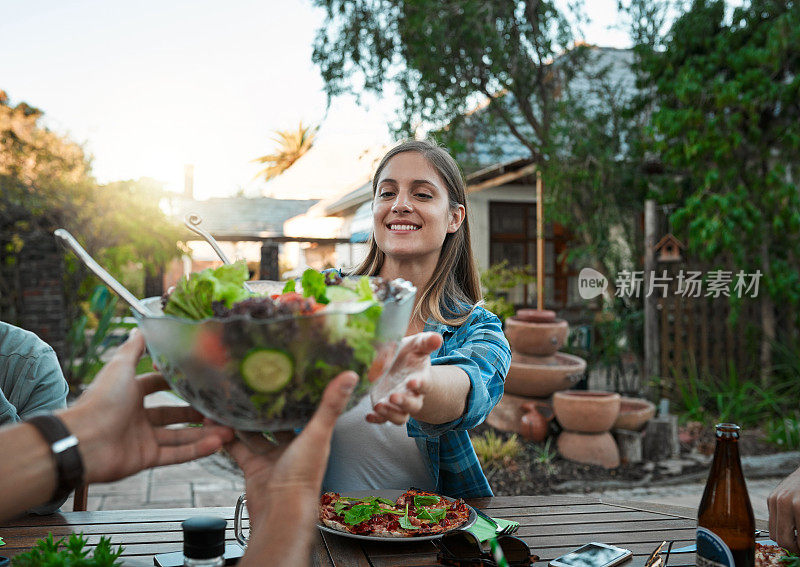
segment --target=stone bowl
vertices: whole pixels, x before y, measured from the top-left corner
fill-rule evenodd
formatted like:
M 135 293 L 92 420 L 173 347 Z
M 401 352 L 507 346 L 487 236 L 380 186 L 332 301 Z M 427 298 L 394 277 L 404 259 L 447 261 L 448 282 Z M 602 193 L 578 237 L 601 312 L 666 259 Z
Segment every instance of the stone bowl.
M 505 381 L 505 392 L 522 396 L 541 398 L 545 398 L 557 391 L 571 388 L 581 377 L 586 367 L 586 361 L 579 357 L 560 352 L 551 357 L 532 357 L 513 352 L 509 371 Z
M 619 414 L 613 426 L 613 429 L 621 429 L 635 431 L 640 431 L 649 420 L 653 418 L 656 412 L 656 408 L 654 404 L 648 400 L 637 398 L 622 397 L 620 403 L 620 409 Z
M 618 467 L 620 463 L 620 455 L 618 446 L 610 432 L 596 433 L 583 433 L 571 431 L 563 431 L 559 436 L 557 442 L 558 452 L 565 458 L 572 461 L 585 464 L 597 465 L 609 469 Z
M 556 418 L 563 428 L 570 431 L 586 433 L 598 433 L 608 431 L 614 424 L 619 414 L 621 396 L 617 393 L 597 391 L 572 391 L 556 392 L 553 396 L 553 407 Z
M 540 322 L 524 321 L 514 317 L 508 317 L 505 322 L 505 334 L 513 350 L 530 356 L 547 356 L 552 355 L 565 345 L 568 333 L 568 324 L 565 320 L 557 319 L 551 322 Z

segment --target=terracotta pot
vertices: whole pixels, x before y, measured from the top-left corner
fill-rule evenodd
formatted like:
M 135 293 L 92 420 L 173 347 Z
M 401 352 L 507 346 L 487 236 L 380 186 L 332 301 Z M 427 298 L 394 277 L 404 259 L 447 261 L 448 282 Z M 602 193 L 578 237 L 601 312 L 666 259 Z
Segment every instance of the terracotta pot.
M 522 416 L 534 409 L 538 411 L 546 421 L 552 420 L 553 413 L 549 401 L 545 399 L 538 399 L 514 395 L 505 392 L 500 400 L 487 417 L 486 423 L 495 428 L 504 431 L 514 433 L 521 433 L 520 428 Z
M 552 421 L 555 416 L 552 407 L 552 401 L 548 398 L 543 399 L 535 399 L 526 401 L 521 404 L 521 409 L 526 412 L 535 410 L 548 422 Z
M 522 416 L 520 421 L 519 432 L 521 436 L 528 440 L 536 442 L 541 442 L 546 438 L 548 430 L 548 424 L 544 417 L 535 409 L 533 409 Z
M 645 399 L 622 397 L 620 403 L 620 409 L 619 414 L 613 426 L 614 429 L 622 429 L 636 431 L 640 431 L 648 421 L 654 417 L 656 410 L 655 404 Z
M 568 333 L 568 325 L 566 321 L 558 319 L 551 322 L 539 323 L 521 320 L 514 317 L 508 317 L 505 322 L 505 334 L 513 350 L 527 355 L 540 356 L 548 356 L 553 354 L 565 344 Z
M 504 391 L 508 393 L 530 397 L 543 398 L 549 396 L 554 392 L 572 387 L 581 377 L 586 367 L 586 361 L 579 357 L 559 352 L 544 360 L 553 360 L 551 364 L 540 362 L 542 358 L 524 356 L 513 352 L 508 374 L 505 381 Z
M 558 436 L 557 445 L 559 453 L 565 458 L 579 463 L 597 465 L 607 468 L 617 468 L 620 463 L 619 449 L 613 437 L 609 432 L 599 433 L 582 433 L 570 431 L 564 431 Z
M 607 431 L 612 427 L 619 413 L 620 403 L 620 394 L 616 393 L 596 391 L 564 391 L 553 394 L 553 408 L 557 419 L 564 429 L 575 432 L 596 433 Z
M 556 312 L 549 310 L 527 309 L 522 309 L 517 311 L 514 317 L 521 321 L 543 323 L 552 322 L 556 320 Z

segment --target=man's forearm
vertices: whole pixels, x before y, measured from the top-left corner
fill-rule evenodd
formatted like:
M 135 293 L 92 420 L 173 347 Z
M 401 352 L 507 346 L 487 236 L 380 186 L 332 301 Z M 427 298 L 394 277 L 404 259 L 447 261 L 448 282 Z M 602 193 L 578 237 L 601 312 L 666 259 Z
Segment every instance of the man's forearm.
M 286 566 L 304 565 L 308 564 L 312 539 L 316 532 L 314 526 L 318 517 L 318 493 L 303 492 L 298 494 L 288 493 L 278 500 L 271 498 L 272 508 L 252 527 L 245 556 L 239 564 L 244 567 L 265 565 Z
M 5 457 L 0 460 L 0 493 L 3 497 L 0 501 L 0 522 L 49 500 L 55 491 L 56 483 L 56 474 L 55 465 L 48 444 L 33 426 L 22 423 L 4 427 L 0 432 L 0 446 Z

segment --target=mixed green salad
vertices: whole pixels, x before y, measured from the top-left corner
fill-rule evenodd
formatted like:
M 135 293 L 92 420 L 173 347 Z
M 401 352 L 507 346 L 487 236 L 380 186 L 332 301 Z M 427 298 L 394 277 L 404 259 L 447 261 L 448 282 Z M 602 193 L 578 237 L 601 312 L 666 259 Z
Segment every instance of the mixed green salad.
M 187 383 L 212 367 L 228 376 L 238 377 L 250 403 L 257 409 L 260 418 L 293 417 L 287 413 L 309 414 L 316 406 L 325 387 L 335 375 L 345 370 L 354 370 L 364 378 L 376 354 L 376 341 L 384 301 L 393 294 L 393 287 L 375 277 L 344 278 L 336 271 L 321 273 L 312 269 L 306 270 L 298 282 L 289 280 L 280 294 L 260 295 L 250 292 L 245 286 L 249 271 L 243 262 L 197 272 L 182 280 L 170 294 L 162 298 L 163 314 L 196 321 L 210 320 L 224 323 L 198 326 L 190 359 L 177 362 Z M 219 391 L 199 391 L 195 393 L 209 405 L 219 407 Z M 228 407 L 223 410 L 228 413 L 249 408 Z

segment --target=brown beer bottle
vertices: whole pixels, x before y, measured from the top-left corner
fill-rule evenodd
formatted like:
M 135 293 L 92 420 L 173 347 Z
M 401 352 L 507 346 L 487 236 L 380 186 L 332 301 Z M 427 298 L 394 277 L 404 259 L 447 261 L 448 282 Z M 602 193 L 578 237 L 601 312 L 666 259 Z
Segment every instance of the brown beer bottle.
M 755 560 L 755 520 L 741 467 L 738 444 L 740 427 L 734 424 L 724 423 L 716 425 L 716 446 L 710 473 L 702 498 L 698 512 L 696 566 L 701 567 L 753 567 Z

